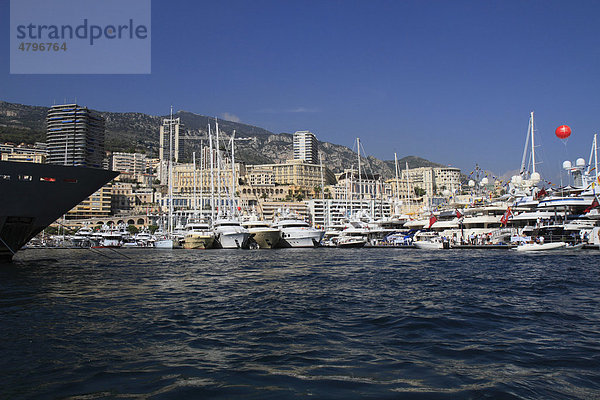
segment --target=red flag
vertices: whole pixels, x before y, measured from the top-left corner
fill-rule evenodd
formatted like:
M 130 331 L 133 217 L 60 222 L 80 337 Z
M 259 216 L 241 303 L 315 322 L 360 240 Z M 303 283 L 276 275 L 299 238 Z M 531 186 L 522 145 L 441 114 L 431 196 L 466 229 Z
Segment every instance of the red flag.
M 429 225 L 427 229 L 431 228 L 433 224 L 437 221 L 437 219 L 432 213 L 429 220 Z
M 589 207 L 587 207 L 584 211 L 584 213 L 587 213 L 591 211 L 591 210 L 600 206 L 600 204 L 597 197 L 595 197 L 593 201 Z
M 456 217 L 459 219 L 463 217 L 463 215 L 459 210 L 455 209 L 456 213 Z
M 506 225 L 508 221 L 509 217 L 513 215 L 511 210 L 509 206 L 506 211 L 501 218 L 500 222 L 504 225 Z
M 536 193 L 535 199 L 538 200 L 542 198 L 547 195 L 547 193 L 543 187 L 537 194 Z

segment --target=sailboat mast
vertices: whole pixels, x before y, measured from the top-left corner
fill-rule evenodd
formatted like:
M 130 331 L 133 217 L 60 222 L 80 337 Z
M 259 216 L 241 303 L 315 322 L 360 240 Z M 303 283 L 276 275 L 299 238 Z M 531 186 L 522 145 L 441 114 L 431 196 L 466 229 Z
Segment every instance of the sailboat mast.
M 394 155 L 395 167 L 395 186 L 394 197 L 395 201 L 399 196 L 398 195 L 399 191 L 398 170 L 398 165 L 397 154 L 395 151 Z
M 352 164 L 350 175 L 350 183 L 349 181 L 350 189 L 350 216 L 352 216 L 353 212 L 353 205 L 354 195 L 354 191 L 353 184 L 354 186 L 353 179 L 353 166 Z
M 236 206 L 235 197 L 236 184 L 235 183 L 236 179 L 235 168 L 235 148 L 234 144 L 235 138 L 235 129 L 232 134 L 231 141 L 231 162 L 232 174 L 231 191 L 232 217 L 236 214 L 236 210 L 237 210 Z
M 196 154 L 197 153 L 193 152 L 193 203 L 194 217 L 197 218 L 197 199 L 196 192 L 197 184 L 196 163 Z
M 173 185 L 172 178 L 173 180 L 172 171 L 173 166 L 172 159 L 172 152 L 173 142 L 172 144 L 173 136 L 173 107 L 171 106 L 170 114 L 169 127 L 169 152 L 168 175 L 168 182 L 169 204 L 168 234 L 171 234 L 173 229 L 173 193 Z
M 531 128 L 531 124 L 529 122 L 528 127 L 528 129 L 526 137 L 526 140 L 523 152 L 522 159 L 521 167 L 519 173 L 522 177 L 525 172 L 526 168 L 527 153 L 529 146 L 530 138 L 531 134 L 530 132 Z
M 327 227 L 327 221 L 325 213 L 324 184 L 323 167 L 322 158 L 322 154 L 323 153 L 319 152 L 320 171 L 321 177 L 321 197 L 322 201 L 324 225 Z
M 407 198 L 408 212 L 410 212 L 411 200 L 411 195 L 409 181 L 409 173 L 408 164 L 407 161 L 405 165 L 406 167 L 406 175 L 407 193 Z
M 359 195 L 359 200 L 360 208 L 362 211 L 362 189 L 361 170 L 360 149 L 360 138 L 357 138 L 357 144 L 358 164 L 358 175 Z
M 210 155 L 211 187 L 211 202 L 210 200 L 211 208 L 211 215 L 212 223 L 214 223 L 215 217 L 214 191 L 215 187 L 214 182 L 214 161 L 213 146 L 211 129 L 209 123 L 208 127 L 209 133 L 209 151 Z
M 598 181 L 598 133 L 594 134 L 594 166 L 596 169 L 596 184 L 600 183 Z
M 200 143 L 200 148 L 201 152 L 200 153 L 200 218 L 204 219 L 203 218 L 203 211 L 204 207 L 203 196 L 204 187 L 203 182 L 204 158 L 204 152 L 202 139 Z
M 221 214 L 222 209 L 221 198 L 221 175 L 220 152 L 219 131 L 218 120 L 219 119 L 215 118 L 216 128 L 216 144 L 217 160 L 216 158 L 217 166 L 217 206 L 218 214 Z
M 594 159 L 595 181 L 594 181 L 597 186 L 599 184 L 598 179 L 598 169 L 597 148 L 597 134 L 594 134 L 594 138 L 592 144 L 592 146 L 588 163 L 588 168 L 587 173 L 588 175 L 591 171 L 592 163 L 592 158 Z
M 534 112 L 532 111 L 530 115 L 530 119 L 531 139 L 531 147 L 532 167 L 532 174 L 536 172 L 535 152 L 534 131 Z

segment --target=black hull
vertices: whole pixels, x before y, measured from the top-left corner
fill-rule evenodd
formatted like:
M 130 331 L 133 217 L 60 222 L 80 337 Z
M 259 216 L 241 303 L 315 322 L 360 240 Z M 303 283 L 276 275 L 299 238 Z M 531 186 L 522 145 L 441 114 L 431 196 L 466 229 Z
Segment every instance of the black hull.
M 14 254 L 32 238 L 64 214 L 118 175 L 117 172 L 99 169 L 42 164 L 0 161 L 0 262 L 9 262 Z

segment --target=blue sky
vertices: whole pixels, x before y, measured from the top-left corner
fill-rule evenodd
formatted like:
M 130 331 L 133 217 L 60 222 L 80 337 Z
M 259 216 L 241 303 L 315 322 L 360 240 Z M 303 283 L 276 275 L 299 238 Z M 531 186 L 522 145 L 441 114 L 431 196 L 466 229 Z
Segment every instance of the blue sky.
M 597 21 L 600 3 L 592 1 L 278 1 L 220 1 L 216 2 L 152 1 L 152 73 L 148 75 L 10 75 L 8 55 L 8 0 L 0 0 L 2 21 L 0 49 L 0 100 L 43 106 L 77 97 L 78 102 L 98 110 L 167 114 L 169 106 L 206 115 L 226 116 L 279 133 L 307 129 L 315 132 L 319 139 L 349 146 L 359 137 L 367 153 L 383 159 L 415 155 L 470 171 L 477 164 L 498 174 L 519 168 L 530 111 L 535 110 L 542 172 L 556 180 L 563 159 L 588 158 L 593 133 L 600 130 L 600 36 Z M 574 130 L 566 145 L 554 136 L 554 129 L 565 122 Z

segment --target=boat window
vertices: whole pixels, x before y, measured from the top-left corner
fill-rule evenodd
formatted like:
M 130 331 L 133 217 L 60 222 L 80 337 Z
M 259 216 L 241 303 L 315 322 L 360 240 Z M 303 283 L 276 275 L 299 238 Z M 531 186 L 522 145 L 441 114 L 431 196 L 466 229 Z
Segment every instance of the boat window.
M 47 182 L 56 182 L 56 178 L 46 177 L 40 177 L 40 181 Z
M 62 182 L 71 183 L 77 183 L 77 179 L 71 178 L 66 178 L 62 180 L 64 181 Z
M 19 180 L 24 181 L 32 181 L 32 176 L 28 175 L 19 175 L 18 178 Z
M 10 180 L 11 178 L 11 176 L 9 175 L 0 175 L 0 180 Z

